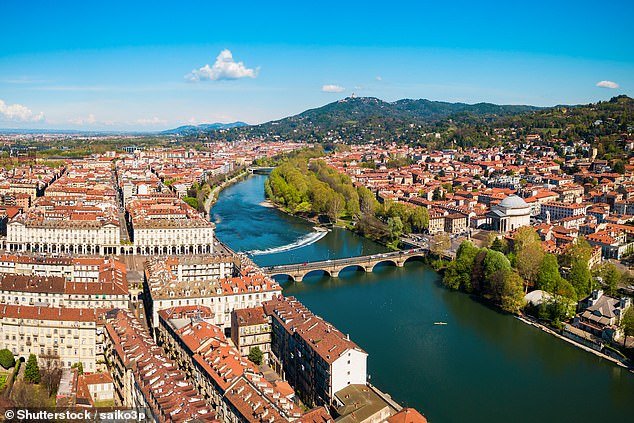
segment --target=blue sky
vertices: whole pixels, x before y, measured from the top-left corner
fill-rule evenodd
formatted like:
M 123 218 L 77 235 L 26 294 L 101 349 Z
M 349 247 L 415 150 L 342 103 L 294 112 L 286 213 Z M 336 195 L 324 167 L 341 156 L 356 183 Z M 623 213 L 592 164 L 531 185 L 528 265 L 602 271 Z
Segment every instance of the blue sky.
M 428 98 L 434 100 L 547 105 L 595 102 L 620 94 L 634 95 L 634 36 L 628 26 L 634 17 L 634 1 L 569 1 L 495 2 L 491 1 L 291 2 L 187 2 L 94 2 L 1 0 L 2 34 L 0 38 L 0 128 L 65 128 L 125 130 L 157 130 L 188 123 L 242 121 L 258 123 L 300 112 L 351 95 L 374 96 L 390 101 L 402 98 Z

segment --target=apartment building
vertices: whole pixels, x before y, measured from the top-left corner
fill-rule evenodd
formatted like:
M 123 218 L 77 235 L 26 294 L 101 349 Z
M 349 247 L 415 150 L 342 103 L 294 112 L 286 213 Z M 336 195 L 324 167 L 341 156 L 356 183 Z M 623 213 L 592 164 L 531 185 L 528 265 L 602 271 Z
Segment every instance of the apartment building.
M 180 268 L 171 261 L 159 258 L 150 259 L 146 263 L 145 271 L 146 307 L 152 317 L 153 328 L 159 327 L 158 311 L 177 306 L 197 305 L 210 307 L 214 312 L 213 324 L 228 330 L 231 325 L 231 311 L 238 309 L 261 306 L 263 302 L 271 299 L 280 294 L 282 290 L 279 284 L 261 273 L 244 273 L 238 276 L 232 276 L 239 271 L 236 266 L 237 257 L 218 256 L 200 259 L 198 268 L 192 267 L 194 258 L 184 262 L 188 265 Z M 248 268 L 241 268 L 242 273 Z M 218 263 L 224 263 L 222 266 L 218 267 Z
M 58 362 L 61 367 L 68 368 L 80 361 L 86 371 L 93 372 L 97 370 L 97 361 L 103 358 L 103 340 L 102 327 L 100 320 L 104 310 L 93 308 L 76 308 L 31 306 L 7 304 L 0 304 L 0 348 L 7 348 L 17 356 L 27 359 L 30 354 L 34 354 L 42 361 L 49 358 Z
M 248 356 L 252 348 L 257 347 L 263 354 L 264 362 L 268 362 L 271 342 L 271 318 L 265 314 L 263 307 L 253 307 L 255 308 L 237 309 L 232 311 L 231 316 L 231 338 L 235 346 L 240 352 L 242 356 Z
M 159 313 L 160 323 L 158 338 L 169 356 L 174 358 L 194 382 L 198 390 L 211 404 L 219 419 L 226 422 L 248 422 L 252 423 L 293 421 L 301 417 L 302 412 L 298 405 L 293 401 L 294 391 L 287 383 L 281 380 L 268 381 L 254 364 L 242 356 L 237 349 L 231 345 L 224 335 L 222 329 L 210 323 L 213 313 L 209 307 L 193 306 L 185 306 L 163 310 Z
M 23 255 L 1 255 L 0 260 L 0 304 L 8 304 L 30 306 L 84 308 L 128 308 L 130 299 L 125 265 L 120 261 L 110 258 L 48 258 Z
M 216 415 L 209 405 L 174 362 L 168 358 L 139 321 L 128 310 L 116 310 L 107 314 L 105 352 L 115 387 L 116 403 L 126 407 L 146 408 L 151 411 L 151 418 L 158 422 L 179 422 L 192 421 L 209 422 L 216 421 Z
M 135 251 L 138 254 L 212 254 L 214 249 L 214 224 L 205 218 L 182 200 L 175 197 L 139 197 L 128 203 L 126 207 L 128 219 L 131 227 Z
M 44 197 L 37 198 L 31 208 L 19 214 L 8 223 L 6 246 L 8 251 L 27 251 L 51 254 L 95 255 L 118 254 L 120 250 L 120 234 L 117 202 L 114 186 L 114 175 L 110 167 L 110 163 L 92 160 L 74 162 L 63 176 L 58 179 L 45 190 Z
M 292 386 L 299 392 L 301 400 L 309 406 L 332 404 L 335 393 L 352 384 L 366 384 L 367 372 L 367 358 L 368 354 L 337 329 L 313 313 L 293 297 L 284 297 L 280 295 L 263 304 L 264 310 L 272 319 L 272 343 L 270 357 L 270 364 L 283 374 Z
M 582 204 L 574 203 L 552 202 L 542 204 L 540 217 L 554 221 L 566 218 L 585 215 L 587 206 Z
M 53 276 L 49 277 L 2 274 L 0 278 L 0 304 L 8 304 L 26 306 L 55 307 L 82 308 L 128 308 L 130 298 L 127 283 L 120 283 L 116 281 L 105 281 L 100 283 L 86 282 L 72 282 L 60 277 Z

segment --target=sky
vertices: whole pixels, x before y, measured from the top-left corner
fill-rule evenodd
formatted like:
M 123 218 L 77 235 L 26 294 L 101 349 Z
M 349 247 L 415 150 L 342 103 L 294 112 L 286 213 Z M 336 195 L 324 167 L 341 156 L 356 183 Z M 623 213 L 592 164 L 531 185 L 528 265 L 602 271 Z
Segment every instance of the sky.
M 154 131 L 189 124 L 241 121 L 254 124 L 289 116 L 354 94 L 392 101 L 403 98 L 425 98 L 433 100 L 546 106 L 595 102 L 621 94 L 634 96 L 634 35 L 629 26 L 634 18 L 634 1 L 472 1 L 346 1 L 292 2 L 138 1 L 120 2 L 0 0 L 0 128 L 25 128 L 136 131 Z

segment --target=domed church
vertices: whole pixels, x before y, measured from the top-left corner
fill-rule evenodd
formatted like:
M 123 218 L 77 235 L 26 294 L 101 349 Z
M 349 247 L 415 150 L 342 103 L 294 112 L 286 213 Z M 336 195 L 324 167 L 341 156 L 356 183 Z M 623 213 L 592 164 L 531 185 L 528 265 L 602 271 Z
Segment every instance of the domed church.
M 499 204 L 492 206 L 491 211 L 486 214 L 490 219 L 492 229 L 504 233 L 508 232 L 523 226 L 529 226 L 531 209 L 529 205 L 520 197 L 516 195 L 510 195 L 502 200 Z

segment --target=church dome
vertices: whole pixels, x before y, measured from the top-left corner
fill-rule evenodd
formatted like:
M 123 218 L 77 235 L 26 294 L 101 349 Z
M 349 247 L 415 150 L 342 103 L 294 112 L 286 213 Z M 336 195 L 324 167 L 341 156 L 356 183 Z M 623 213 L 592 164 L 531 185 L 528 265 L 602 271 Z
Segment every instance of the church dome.
M 508 209 L 520 209 L 529 207 L 529 205 L 520 197 L 516 195 L 510 195 L 502 200 L 499 204 L 499 206 Z

